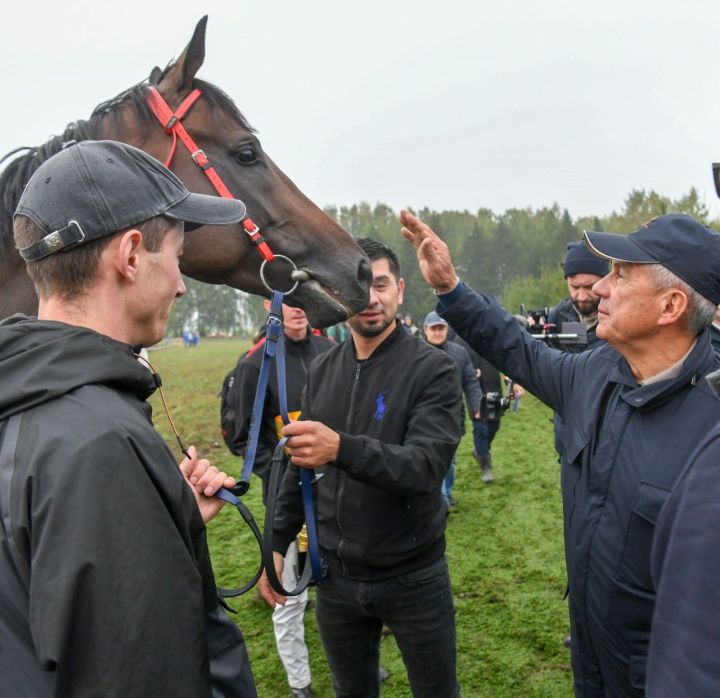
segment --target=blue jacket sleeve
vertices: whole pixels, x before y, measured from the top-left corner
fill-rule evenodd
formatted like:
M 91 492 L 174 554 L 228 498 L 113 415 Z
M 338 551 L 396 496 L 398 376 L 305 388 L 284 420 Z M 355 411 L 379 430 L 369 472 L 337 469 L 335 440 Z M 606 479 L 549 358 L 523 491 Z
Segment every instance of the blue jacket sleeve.
M 715 620 L 720 614 L 720 480 L 717 473 L 720 460 L 720 430 L 715 429 L 713 436 L 700 448 L 682 479 L 668 500 L 658 520 L 651 559 L 651 566 L 657 595 L 652 627 L 647 668 L 647 696 L 653 698 L 668 698 L 684 695 L 702 698 L 718 695 L 718 683 L 720 679 L 720 637 Z
M 567 398 L 572 392 L 588 354 L 570 355 L 551 348 L 536 340 L 518 325 L 517 321 L 492 297 L 479 294 L 463 284 L 445 296 L 441 297 L 437 308 L 440 315 L 446 319 L 457 333 L 467 341 L 470 347 L 503 373 L 522 385 L 557 412 L 564 414 L 563 406 L 571 410 L 571 404 Z

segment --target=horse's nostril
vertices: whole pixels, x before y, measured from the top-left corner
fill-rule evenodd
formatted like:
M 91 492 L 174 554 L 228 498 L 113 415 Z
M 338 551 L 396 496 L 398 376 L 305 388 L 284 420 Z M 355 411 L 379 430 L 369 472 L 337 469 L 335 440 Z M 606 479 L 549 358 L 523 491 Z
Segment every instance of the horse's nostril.
M 358 280 L 362 283 L 366 283 L 369 285 L 372 281 L 373 277 L 372 266 L 368 261 L 364 259 L 360 261 L 358 271 Z

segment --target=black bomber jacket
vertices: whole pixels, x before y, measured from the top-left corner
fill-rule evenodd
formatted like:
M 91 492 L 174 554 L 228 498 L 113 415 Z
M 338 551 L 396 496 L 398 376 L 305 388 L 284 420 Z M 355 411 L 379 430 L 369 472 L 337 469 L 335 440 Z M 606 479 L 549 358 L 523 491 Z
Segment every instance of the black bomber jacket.
M 436 560 L 445 552 L 445 508 L 440 487 L 461 437 L 461 389 L 454 361 L 443 352 L 410 336 L 399 325 L 367 360 L 357 360 L 352 339 L 317 358 L 310 367 L 302 408 L 302 419 L 321 422 L 340 433 L 340 447 L 337 460 L 317 469 L 323 476 L 315 487 L 320 549 L 330 568 L 351 579 L 380 579 L 414 571 Z M 303 523 L 303 517 L 297 466 L 289 466 L 279 493 L 275 523 L 274 548 L 284 553 Z

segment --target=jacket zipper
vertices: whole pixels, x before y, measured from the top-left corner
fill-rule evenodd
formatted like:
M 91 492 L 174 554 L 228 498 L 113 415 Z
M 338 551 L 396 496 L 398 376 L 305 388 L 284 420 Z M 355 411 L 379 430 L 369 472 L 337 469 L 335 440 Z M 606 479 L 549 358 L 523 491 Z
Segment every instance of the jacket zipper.
M 342 500 L 344 492 L 347 474 L 341 470 L 337 495 L 336 519 L 340 535 L 340 540 L 338 544 L 337 555 L 343 567 L 343 573 L 346 574 L 345 564 L 342 558 L 341 551 L 343 540 L 343 529 L 341 524 L 340 515 L 342 507 Z M 348 414 L 345 425 L 346 432 L 350 433 L 350 425 L 352 421 L 356 391 L 359 380 L 361 369 L 361 363 L 357 361 L 351 393 Z

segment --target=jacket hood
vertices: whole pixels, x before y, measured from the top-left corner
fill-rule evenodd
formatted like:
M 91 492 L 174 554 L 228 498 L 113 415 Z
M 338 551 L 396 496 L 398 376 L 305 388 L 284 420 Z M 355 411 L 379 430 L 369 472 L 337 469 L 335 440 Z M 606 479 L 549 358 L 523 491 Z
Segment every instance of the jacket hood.
M 115 389 L 133 394 L 143 401 L 155 390 L 155 383 L 152 374 L 134 358 L 130 346 L 88 329 L 59 322 L 41 320 L 23 315 L 14 315 L 0 322 L 0 420 L 22 411 L 53 400 L 83 385 L 98 384 L 111 386 Z

